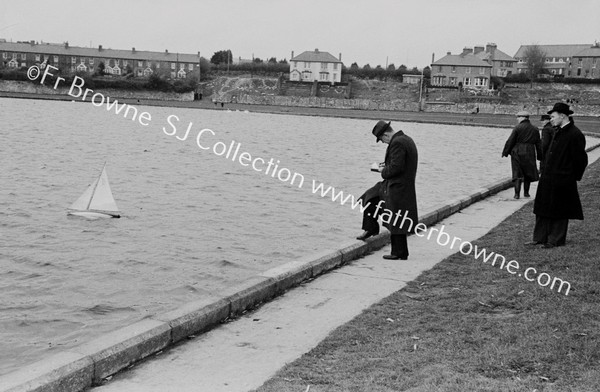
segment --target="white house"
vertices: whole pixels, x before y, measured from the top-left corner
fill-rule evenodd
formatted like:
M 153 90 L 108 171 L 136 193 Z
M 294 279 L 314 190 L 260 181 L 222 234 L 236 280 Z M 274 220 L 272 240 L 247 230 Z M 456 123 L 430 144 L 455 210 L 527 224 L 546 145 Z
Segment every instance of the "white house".
M 343 64 L 341 60 L 341 52 L 338 59 L 327 52 L 322 52 L 317 49 L 313 51 L 306 51 L 295 57 L 293 51 L 290 61 L 290 80 L 295 81 L 312 82 L 314 81 L 336 83 L 340 83 Z

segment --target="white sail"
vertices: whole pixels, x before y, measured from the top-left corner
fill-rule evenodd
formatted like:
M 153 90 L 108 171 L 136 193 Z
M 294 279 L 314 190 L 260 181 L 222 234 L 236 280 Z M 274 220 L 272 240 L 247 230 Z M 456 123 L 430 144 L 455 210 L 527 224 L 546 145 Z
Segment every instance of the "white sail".
M 86 190 L 69 208 L 69 214 L 75 215 L 95 217 L 102 214 L 114 217 L 119 217 L 120 213 L 111 191 L 105 167 L 105 164 L 100 175 Z

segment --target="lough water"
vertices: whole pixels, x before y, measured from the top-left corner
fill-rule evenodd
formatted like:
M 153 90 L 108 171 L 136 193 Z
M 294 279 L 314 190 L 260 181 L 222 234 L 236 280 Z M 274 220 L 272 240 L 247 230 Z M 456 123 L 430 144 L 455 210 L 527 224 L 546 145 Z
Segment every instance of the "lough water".
M 0 374 L 156 313 L 171 309 L 260 272 L 300 257 L 338 247 L 360 233 L 360 213 L 350 207 L 312 193 L 313 179 L 357 197 L 380 178 L 378 174 L 369 171 L 370 163 L 383 161 L 385 145 L 375 143 L 370 131 L 375 121 L 363 120 L 135 106 L 152 117 L 147 126 L 87 103 L 59 102 L 0 98 L 0 343 Z M 394 123 L 414 139 L 420 151 L 417 185 L 420 213 L 428 212 L 433 206 L 466 194 L 510 174 L 509 161 L 499 156 L 510 130 L 409 123 Z M 66 216 L 66 209 L 98 175 L 105 160 L 114 196 L 123 214 L 123 218 L 92 221 Z M 283 180 L 265 174 L 267 164 L 256 164 L 257 170 L 198 147 L 195 136 L 204 128 L 212 129 L 200 138 L 200 145 L 210 148 L 219 141 L 229 146 L 232 140 L 241 143 L 239 151 L 278 164 L 277 173 Z M 178 133 L 169 137 L 163 130 L 174 132 L 167 119 L 171 114 Z M 182 139 L 190 121 L 194 124 L 187 140 Z M 297 173 L 295 185 L 285 180 L 286 175 Z M 302 175 L 305 183 L 298 187 Z

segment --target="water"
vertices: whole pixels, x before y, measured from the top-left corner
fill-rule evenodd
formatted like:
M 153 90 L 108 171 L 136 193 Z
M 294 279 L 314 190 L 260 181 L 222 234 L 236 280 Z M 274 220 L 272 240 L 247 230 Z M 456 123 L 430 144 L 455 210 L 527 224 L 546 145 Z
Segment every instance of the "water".
M 383 161 L 385 145 L 375 143 L 370 131 L 376 121 L 188 109 L 135 106 L 152 115 L 146 126 L 90 104 L 0 98 L 0 145 L 0 374 L 156 313 L 171 309 L 265 270 L 303 256 L 338 247 L 360 234 L 360 213 L 349 206 L 312 194 L 312 179 L 357 196 L 380 179 L 378 174 L 369 171 L 370 163 Z M 437 204 L 468 194 L 479 187 L 510 175 L 510 161 L 499 156 L 510 130 L 428 124 L 394 123 L 414 139 L 419 149 L 417 193 L 421 215 Z M 66 209 L 98 175 L 105 161 L 114 196 L 123 214 L 123 218 L 91 221 L 66 215 Z M 215 132 L 202 134 L 200 145 L 211 147 L 220 140 L 228 147 L 232 140 L 241 143 L 238 156 L 245 152 L 276 164 L 281 179 L 265 174 L 267 164 L 257 160 L 258 171 L 198 147 L 195 134 L 206 127 Z M 169 137 L 163 130 L 174 132 L 166 119 L 171 115 L 178 115 L 177 133 Z M 187 141 L 182 139 L 190 121 L 194 123 Z M 287 173 L 297 173 L 295 184 L 285 180 Z

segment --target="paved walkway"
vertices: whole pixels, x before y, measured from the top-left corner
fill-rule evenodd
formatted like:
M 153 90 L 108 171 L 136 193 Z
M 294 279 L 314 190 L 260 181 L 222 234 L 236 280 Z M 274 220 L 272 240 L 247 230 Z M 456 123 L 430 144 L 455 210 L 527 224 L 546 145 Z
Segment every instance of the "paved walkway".
M 429 239 L 412 236 L 408 238 L 411 255 L 408 261 L 386 261 L 381 256 L 389 252 L 389 246 L 296 288 L 233 322 L 225 324 L 115 376 L 109 383 L 92 389 L 92 392 L 172 392 L 204 391 L 217 392 L 248 391 L 258 387 L 271 377 L 285 364 L 299 357 L 314 347 L 334 329 L 350 320 L 368 307 L 403 287 L 422 273 L 456 251 L 437 244 L 434 236 Z M 474 241 L 532 199 L 513 200 L 513 190 L 507 190 L 479 202 L 446 219 L 434 227 L 445 225 L 444 231 L 463 240 Z M 535 194 L 535 183 L 531 191 Z M 486 264 L 481 268 L 492 268 Z

